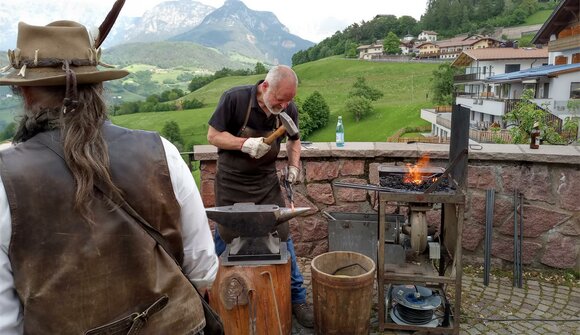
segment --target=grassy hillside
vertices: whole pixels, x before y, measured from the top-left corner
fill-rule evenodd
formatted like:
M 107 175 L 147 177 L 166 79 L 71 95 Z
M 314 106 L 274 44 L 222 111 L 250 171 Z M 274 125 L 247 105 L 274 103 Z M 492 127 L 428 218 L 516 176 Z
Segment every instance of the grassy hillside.
M 525 22 L 521 25 L 527 25 L 544 24 L 552 13 L 554 11 L 551 9 L 547 10 L 541 10 L 533 14 L 526 18 Z
M 256 61 L 252 61 L 247 64 L 243 64 L 238 60 L 234 61 L 220 51 L 189 42 L 178 42 L 160 41 L 162 42 L 140 43 L 132 43 L 116 46 L 106 50 L 103 56 L 105 62 L 107 63 L 125 66 L 138 63 L 154 65 L 160 68 L 168 68 L 184 66 L 197 69 L 203 71 L 215 71 L 225 67 L 237 69 L 255 65 Z
M 427 122 L 420 120 L 420 108 L 430 106 L 427 96 L 433 69 L 437 68 L 437 64 L 372 62 L 334 58 L 328 58 L 317 61 L 303 64 L 295 67 L 300 80 L 298 96 L 302 101 L 316 90 L 320 92 L 330 107 L 331 117 L 328 125 L 310 136 L 309 140 L 329 142 L 334 141 L 334 129 L 338 115 L 343 115 L 346 141 L 383 141 L 401 127 L 423 125 Z M 112 119 L 114 123 L 131 128 L 161 131 L 165 122 L 173 120 L 177 122 L 187 145 L 206 143 L 207 123 L 222 93 L 232 86 L 255 83 L 264 76 L 255 76 L 222 78 L 186 96 L 186 99 L 196 98 L 207 103 L 204 109 L 157 113 L 146 113 L 117 116 Z M 385 96 L 375 103 L 375 113 L 357 123 L 354 119 L 344 108 L 344 103 L 356 78 L 361 76 L 365 77 L 369 86 L 381 90 Z

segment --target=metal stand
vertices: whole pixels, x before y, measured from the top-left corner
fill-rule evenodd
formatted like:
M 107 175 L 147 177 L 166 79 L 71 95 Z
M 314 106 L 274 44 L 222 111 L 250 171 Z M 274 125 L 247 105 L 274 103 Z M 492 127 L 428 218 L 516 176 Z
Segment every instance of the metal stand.
M 465 207 L 465 196 L 463 192 L 457 191 L 450 194 L 424 193 L 416 194 L 393 192 L 379 192 L 379 226 L 377 274 L 379 311 L 378 309 L 379 331 L 387 329 L 416 331 L 421 330 L 436 334 L 459 334 L 459 322 L 461 301 L 462 255 L 461 238 Z M 384 210 L 389 202 L 406 203 L 441 203 L 441 255 L 439 268 L 435 270 L 427 256 L 427 262 L 411 263 L 389 266 L 385 266 L 385 221 Z M 385 286 L 395 284 L 414 284 L 432 287 L 439 291 L 445 298 L 445 307 L 447 316 L 441 326 L 433 328 L 411 325 L 400 325 L 387 318 L 389 306 L 385 306 Z

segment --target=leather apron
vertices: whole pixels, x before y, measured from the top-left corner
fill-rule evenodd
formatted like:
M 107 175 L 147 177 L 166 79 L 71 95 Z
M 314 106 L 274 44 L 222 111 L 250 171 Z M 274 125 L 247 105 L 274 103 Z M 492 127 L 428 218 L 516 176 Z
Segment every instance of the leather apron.
M 265 155 L 258 159 L 252 158 L 246 153 L 240 151 L 226 150 L 219 152 L 215 184 L 215 196 L 216 206 L 227 206 L 242 202 L 249 202 L 257 204 L 273 204 L 282 207 L 286 206 L 282 194 L 276 169 L 276 160 L 280 150 L 281 136 L 271 144 L 271 150 Z M 275 129 L 259 131 L 247 126 L 248 121 L 251 111 L 251 98 L 246 113 L 244 124 L 235 136 L 242 137 L 268 137 Z M 227 243 L 238 236 L 222 225 L 218 225 L 218 230 L 221 238 Z M 282 241 L 286 241 L 288 237 L 288 221 L 275 227 L 278 235 Z M 277 118 L 276 127 L 280 126 L 280 122 Z

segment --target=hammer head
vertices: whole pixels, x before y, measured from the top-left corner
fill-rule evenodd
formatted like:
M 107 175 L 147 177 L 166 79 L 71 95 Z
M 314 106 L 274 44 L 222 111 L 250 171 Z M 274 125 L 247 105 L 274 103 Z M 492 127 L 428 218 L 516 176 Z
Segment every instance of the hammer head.
M 289 136 L 294 136 L 300 133 L 298 128 L 290 116 L 284 111 L 282 111 L 282 112 L 278 114 L 281 122 Z

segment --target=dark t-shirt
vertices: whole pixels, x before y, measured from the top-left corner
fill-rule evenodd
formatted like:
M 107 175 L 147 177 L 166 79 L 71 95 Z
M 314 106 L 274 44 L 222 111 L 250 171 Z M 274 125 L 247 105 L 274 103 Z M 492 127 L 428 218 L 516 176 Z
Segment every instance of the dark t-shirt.
M 207 124 L 219 131 L 226 131 L 237 137 L 243 125 L 246 116 L 248 105 L 251 99 L 251 112 L 247 123 L 247 127 L 260 131 L 273 131 L 282 123 L 278 122 L 278 116 L 272 114 L 268 117 L 264 111 L 260 108 L 256 96 L 257 86 L 264 81 L 262 80 L 255 85 L 250 85 L 234 87 L 223 93 L 217 106 L 215 111 Z M 293 120 L 298 127 L 298 112 L 295 105 L 292 101 L 285 110 L 285 111 Z M 292 140 L 299 140 L 299 135 L 288 137 Z

